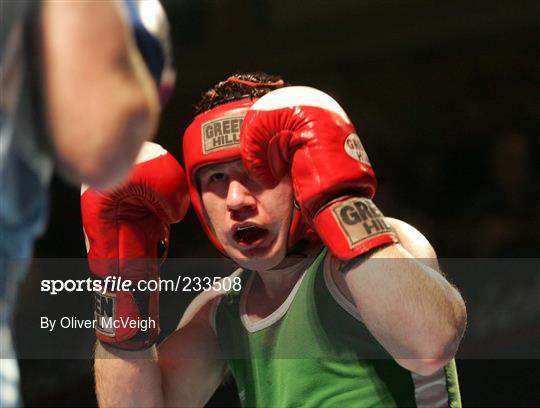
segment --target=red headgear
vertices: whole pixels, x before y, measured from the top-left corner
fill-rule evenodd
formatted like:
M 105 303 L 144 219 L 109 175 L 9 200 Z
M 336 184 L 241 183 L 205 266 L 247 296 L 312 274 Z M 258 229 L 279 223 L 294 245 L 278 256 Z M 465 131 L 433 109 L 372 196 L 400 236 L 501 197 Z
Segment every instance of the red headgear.
M 204 212 L 203 206 L 197 184 L 196 175 L 197 170 L 208 164 L 231 161 L 241 158 L 240 147 L 240 128 L 246 112 L 257 99 L 248 98 L 223 104 L 199 114 L 185 131 L 183 139 L 183 152 L 190 194 L 191 202 L 204 230 L 215 247 L 226 256 L 225 250 L 215 235 Z M 306 233 L 307 226 L 302 217 L 300 210 L 295 206 L 289 231 L 288 244 L 289 251 Z

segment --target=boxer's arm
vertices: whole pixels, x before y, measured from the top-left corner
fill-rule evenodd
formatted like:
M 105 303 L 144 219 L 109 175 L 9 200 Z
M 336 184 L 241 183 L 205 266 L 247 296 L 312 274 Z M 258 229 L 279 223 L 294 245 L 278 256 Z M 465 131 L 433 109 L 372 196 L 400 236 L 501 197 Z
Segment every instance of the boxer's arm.
M 218 292 L 203 292 L 190 305 L 184 314 L 176 331 L 172 334 L 158 347 L 159 361 L 162 372 L 162 376 L 165 406 L 204 406 L 212 396 L 225 377 L 227 370 L 226 361 L 222 358 L 216 334 L 210 323 L 212 311 L 219 296 Z
M 72 178 L 97 186 L 110 185 L 122 178 L 130 168 L 144 140 L 152 138 L 156 130 L 159 108 L 157 93 L 154 83 L 136 47 L 134 39 L 118 2 L 96 1 L 59 2 L 49 1 L 42 2 L 41 16 L 43 72 L 45 106 L 53 145 L 62 167 L 68 168 Z
M 96 393 L 99 406 L 204 406 L 211 397 L 224 378 L 226 371 L 226 363 L 221 357 L 215 332 L 210 324 L 210 314 L 217 294 L 210 292 L 204 292 L 193 301 L 184 314 L 176 331 L 160 344 L 157 351 L 155 346 L 142 351 L 128 351 L 111 348 L 98 342 L 95 354 L 95 373 Z
M 423 235 L 411 226 L 401 221 L 388 218 L 398 235 L 401 243 L 388 245 L 372 252 L 368 256 L 358 260 L 342 273 L 334 271 L 333 275 L 342 292 L 355 304 L 364 323 L 373 335 L 394 358 L 403 367 L 422 375 L 429 375 L 444 365 L 454 356 L 464 331 L 466 320 L 466 311 L 464 302 L 459 293 L 444 277 L 438 270 L 435 251 Z
M 161 389 L 161 375 L 157 359 L 157 354 L 155 346 L 145 350 L 135 351 L 120 350 L 103 345 L 98 340 L 95 352 L 95 360 L 94 364 L 96 391 L 98 406 L 104 407 L 125 406 L 163 406 L 163 395 Z

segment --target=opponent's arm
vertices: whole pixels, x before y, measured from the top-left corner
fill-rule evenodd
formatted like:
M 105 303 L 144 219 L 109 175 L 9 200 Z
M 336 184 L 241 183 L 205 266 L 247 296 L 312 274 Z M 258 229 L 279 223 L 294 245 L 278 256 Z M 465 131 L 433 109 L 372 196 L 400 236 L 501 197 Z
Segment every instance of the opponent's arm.
M 385 349 L 393 356 L 397 363 L 410 370 L 422 375 L 429 375 L 447 363 L 455 354 L 465 328 L 466 316 L 465 305 L 459 293 L 444 277 L 438 270 L 435 251 L 426 239 L 415 229 L 402 221 L 387 218 L 398 235 L 401 244 L 393 244 L 382 247 L 352 263 L 342 270 L 334 269 L 333 276 L 342 293 L 354 303 L 365 325 Z
M 152 139 L 158 125 L 159 105 L 156 88 L 137 48 L 126 15 L 119 2 L 99 1 L 43 1 L 41 5 L 42 54 L 43 60 L 44 100 L 53 145 L 61 165 L 69 170 L 64 172 L 73 179 L 97 186 L 112 185 L 127 174 L 144 140 Z

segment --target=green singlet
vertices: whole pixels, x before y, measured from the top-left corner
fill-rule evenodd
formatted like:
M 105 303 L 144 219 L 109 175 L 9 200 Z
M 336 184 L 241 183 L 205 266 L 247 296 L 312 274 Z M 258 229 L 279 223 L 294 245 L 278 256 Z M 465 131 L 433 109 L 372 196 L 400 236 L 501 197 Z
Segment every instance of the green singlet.
M 441 406 L 460 407 L 461 403 L 455 361 L 451 361 L 448 365 L 429 377 L 421 377 L 399 366 L 368 331 L 354 307 L 338 290 L 329 272 L 329 257 L 323 262 L 327 251 L 323 250 L 301 277 L 286 300 L 274 313 L 255 323 L 249 321 L 246 314 L 245 299 L 255 272 L 242 272 L 242 291 L 227 293 L 218 304 L 215 316 L 215 325 L 220 346 L 237 384 L 240 399 L 243 406 L 269 407 L 342 407 Z

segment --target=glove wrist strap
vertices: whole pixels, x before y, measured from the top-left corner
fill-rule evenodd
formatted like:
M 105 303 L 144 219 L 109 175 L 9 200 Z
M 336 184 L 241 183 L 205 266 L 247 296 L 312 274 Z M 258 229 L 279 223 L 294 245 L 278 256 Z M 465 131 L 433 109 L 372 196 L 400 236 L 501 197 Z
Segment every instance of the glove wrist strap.
M 317 213 L 314 220 L 315 228 L 323 241 L 333 255 L 342 260 L 349 260 L 379 246 L 398 242 L 398 237 L 390 224 L 371 199 L 360 197 L 343 197 L 333 201 Z

